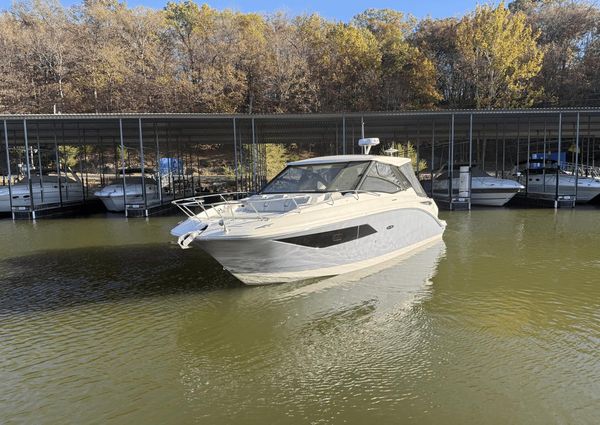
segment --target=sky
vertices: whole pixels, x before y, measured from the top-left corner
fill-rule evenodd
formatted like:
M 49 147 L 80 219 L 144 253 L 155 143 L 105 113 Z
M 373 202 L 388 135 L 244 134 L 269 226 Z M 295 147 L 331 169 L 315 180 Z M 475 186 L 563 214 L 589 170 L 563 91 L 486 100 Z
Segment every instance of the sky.
M 329 19 L 347 22 L 355 15 L 369 8 L 389 8 L 412 14 L 418 18 L 423 18 L 429 16 L 437 18 L 456 16 L 461 16 L 474 9 L 477 4 L 488 3 L 484 0 L 399 0 L 395 1 L 389 0 L 346 1 L 342 0 L 315 0 L 293 1 L 259 0 L 195 0 L 198 4 L 207 3 L 212 7 L 218 9 L 228 8 L 243 12 L 256 12 L 269 13 L 277 11 L 284 11 L 291 15 L 316 12 Z M 156 8 L 163 8 L 168 0 L 127 0 L 129 7 L 141 5 Z M 0 0 L 0 9 L 4 10 L 10 7 L 12 0 Z M 81 2 L 75 0 L 60 0 L 66 6 Z

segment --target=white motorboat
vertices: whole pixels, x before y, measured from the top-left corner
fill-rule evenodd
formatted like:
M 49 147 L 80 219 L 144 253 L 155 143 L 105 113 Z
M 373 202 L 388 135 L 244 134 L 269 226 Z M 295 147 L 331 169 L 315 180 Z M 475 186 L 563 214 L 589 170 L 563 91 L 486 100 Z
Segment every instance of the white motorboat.
M 64 176 L 50 175 L 34 175 L 30 179 L 26 177 L 9 186 L 0 187 L 0 212 L 11 212 L 11 197 L 13 209 L 22 209 L 31 207 L 31 195 L 33 195 L 33 206 L 38 209 L 67 203 L 78 202 L 83 201 L 83 187 L 81 181 Z M 31 194 L 30 191 L 30 182 L 31 184 Z
M 580 203 L 586 203 L 591 201 L 600 195 L 600 180 L 592 177 L 576 176 L 575 174 L 569 173 L 559 168 L 556 160 L 531 159 L 528 164 L 519 173 L 519 181 L 527 185 L 527 193 L 535 193 L 552 195 L 567 196 L 576 196 L 576 201 Z
M 146 195 L 146 201 L 148 205 L 153 205 L 159 203 L 160 199 L 157 181 L 149 177 L 144 177 L 143 181 L 141 176 L 125 176 L 125 186 L 122 178 L 118 179 L 103 187 L 98 191 L 93 194 L 103 202 L 108 211 L 115 212 L 123 212 L 125 208 L 124 185 L 126 189 L 126 198 L 127 204 L 134 204 L 139 205 L 144 204 L 144 199 L 143 194 L 145 185 Z
M 472 205 L 493 206 L 499 207 L 503 206 L 514 197 L 517 193 L 526 188 L 521 184 L 513 180 L 493 177 L 488 174 L 476 165 L 471 168 L 471 178 L 470 193 Z M 448 197 L 449 172 L 446 165 L 436 174 L 433 184 L 433 191 L 434 197 Z M 452 180 L 452 189 L 454 194 L 458 194 L 460 182 L 460 172 L 459 168 L 455 168 Z
M 196 246 L 206 251 L 242 282 L 252 285 L 303 280 L 351 272 L 378 264 L 441 238 L 446 226 L 445 222 L 439 219 L 437 206 L 426 194 L 416 178 L 409 159 L 385 156 L 347 155 L 314 158 L 291 163 L 257 194 L 232 201 L 233 194 L 220 194 L 221 201 L 209 207 L 204 206 L 203 196 L 174 201 L 189 217 L 170 231 L 183 249 Z

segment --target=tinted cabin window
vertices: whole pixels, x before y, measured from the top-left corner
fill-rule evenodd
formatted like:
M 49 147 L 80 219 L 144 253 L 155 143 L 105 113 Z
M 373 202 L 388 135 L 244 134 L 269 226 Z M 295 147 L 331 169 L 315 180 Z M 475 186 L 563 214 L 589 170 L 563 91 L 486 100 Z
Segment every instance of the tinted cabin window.
M 376 192 L 394 193 L 400 191 L 405 190 L 411 187 L 410 183 L 397 167 L 388 164 L 377 162 L 373 162 L 361 186 L 361 190 Z
M 428 197 L 425 191 L 420 183 L 417 178 L 410 163 L 408 163 L 401 166 L 400 170 L 402 173 L 408 180 L 418 196 L 423 197 Z
M 359 182 L 368 165 L 368 162 L 352 162 L 340 171 L 337 176 L 332 182 L 328 188 L 329 191 L 345 191 L 354 189 Z
M 339 163 L 320 163 L 289 166 L 277 176 L 265 187 L 261 193 L 267 194 L 274 193 L 301 193 L 346 191 L 355 190 L 357 185 L 366 169 L 369 162 L 351 162 L 343 163 Z

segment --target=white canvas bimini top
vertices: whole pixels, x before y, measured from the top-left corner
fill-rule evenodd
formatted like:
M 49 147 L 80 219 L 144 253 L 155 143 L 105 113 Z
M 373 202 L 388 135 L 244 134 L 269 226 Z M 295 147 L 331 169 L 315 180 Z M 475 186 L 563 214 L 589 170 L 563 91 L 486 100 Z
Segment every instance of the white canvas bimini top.
M 319 164 L 328 163 L 370 161 L 376 161 L 393 165 L 398 167 L 411 162 L 410 158 L 388 156 L 368 155 L 338 155 L 334 156 L 327 156 L 311 158 L 288 163 L 287 165 L 300 165 Z

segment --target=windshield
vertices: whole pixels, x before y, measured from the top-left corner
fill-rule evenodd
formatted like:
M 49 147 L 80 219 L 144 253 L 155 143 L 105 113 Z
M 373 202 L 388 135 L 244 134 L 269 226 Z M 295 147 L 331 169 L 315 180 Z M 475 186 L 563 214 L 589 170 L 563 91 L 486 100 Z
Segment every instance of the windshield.
M 265 194 L 282 193 L 328 192 L 339 192 L 355 190 L 362 176 L 368 165 L 367 161 L 363 162 L 347 162 L 316 164 L 299 165 L 289 166 L 270 182 L 261 192 Z

